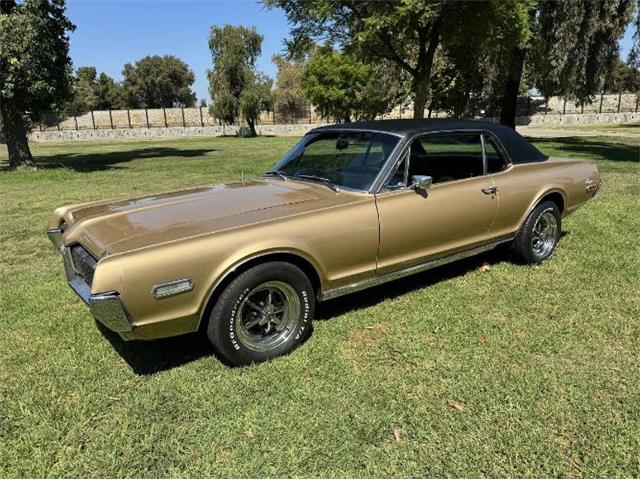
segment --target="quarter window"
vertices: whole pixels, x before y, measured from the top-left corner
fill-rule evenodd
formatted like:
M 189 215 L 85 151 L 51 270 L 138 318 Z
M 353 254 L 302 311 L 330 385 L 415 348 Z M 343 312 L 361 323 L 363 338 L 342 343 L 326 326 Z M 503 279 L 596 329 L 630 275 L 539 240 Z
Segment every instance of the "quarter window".
M 507 167 L 507 162 L 505 161 L 498 148 L 497 148 L 493 139 L 490 135 L 484 135 L 485 151 L 486 158 L 487 162 L 487 173 L 495 173 L 499 172 L 503 170 Z

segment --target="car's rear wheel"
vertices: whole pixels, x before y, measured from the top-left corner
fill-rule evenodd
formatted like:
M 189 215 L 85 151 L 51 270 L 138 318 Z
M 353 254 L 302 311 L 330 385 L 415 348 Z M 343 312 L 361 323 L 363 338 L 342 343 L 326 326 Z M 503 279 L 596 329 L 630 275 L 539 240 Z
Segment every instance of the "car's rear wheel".
M 294 265 L 284 262 L 269 262 L 252 267 L 239 275 L 224 289 L 211 312 L 207 332 L 208 338 L 219 355 L 231 365 L 244 365 L 264 361 L 290 352 L 304 341 L 310 333 L 315 301 L 312 285 L 304 273 Z
M 561 215 L 558 207 L 554 202 L 546 201 L 536 207 L 530 214 L 525 221 L 513 242 L 513 249 L 521 261 L 528 264 L 533 264 L 540 263 L 550 258 L 556 250 L 561 234 Z

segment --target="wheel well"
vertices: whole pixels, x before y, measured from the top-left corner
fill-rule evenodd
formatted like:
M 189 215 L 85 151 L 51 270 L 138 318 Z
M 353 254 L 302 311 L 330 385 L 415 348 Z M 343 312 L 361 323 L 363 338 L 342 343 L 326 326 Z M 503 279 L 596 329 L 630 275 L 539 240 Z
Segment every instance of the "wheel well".
M 538 201 L 537 204 L 538 205 L 546 201 L 551 201 L 555 203 L 560 211 L 561 215 L 564 211 L 565 206 L 564 197 L 558 192 L 552 192 L 547 194 Z
M 320 277 L 314 266 L 306 259 L 296 254 L 283 252 L 275 252 L 258 256 L 247 261 L 238 266 L 235 270 L 229 272 L 210 294 L 204 309 L 200 320 L 199 329 L 206 327 L 207 321 L 202 321 L 208 318 L 215 304 L 217 298 L 224 289 L 240 274 L 257 265 L 268 262 L 278 261 L 290 263 L 300 268 L 310 281 L 317 296 L 320 290 L 321 284 Z

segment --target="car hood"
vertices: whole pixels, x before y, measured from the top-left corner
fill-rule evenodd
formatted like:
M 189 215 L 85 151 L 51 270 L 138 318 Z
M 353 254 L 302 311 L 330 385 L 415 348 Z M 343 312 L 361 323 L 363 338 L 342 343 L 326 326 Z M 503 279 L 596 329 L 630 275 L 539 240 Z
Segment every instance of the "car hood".
M 132 250 L 198 235 L 215 232 L 298 213 L 311 209 L 340 202 L 339 195 L 323 186 L 304 182 L 284 181 L 277 179 L 269 180 L 226 184 L 117 201 L 87 204 L 69 208 L 64 217 L 71 226 L 65 234 L 65 244 L 80 243 L 98 257 Z

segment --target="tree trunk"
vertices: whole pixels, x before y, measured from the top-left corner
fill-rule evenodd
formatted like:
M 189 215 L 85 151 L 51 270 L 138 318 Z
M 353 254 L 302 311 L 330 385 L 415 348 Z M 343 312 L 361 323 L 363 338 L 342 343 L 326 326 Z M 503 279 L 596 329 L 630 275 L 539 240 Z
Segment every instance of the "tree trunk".
M 424 114 L 426 105 L 428 99 L 429 77 L 423 78 L 416 77 L 414 81 L 414 114 L 413 119 L 419 119 L 424 118 Z
M 426 40 L 423 36 L 423 32 L 419 32 L 420 42 L 418 58 L 418 62 L 414 76 L 414 84 L 413 82 L 415 96 L 414 103 L 414 118 L 419 119 L 424 118 L 424 113 L 428 97 L 431 74 L 435 53 L 440 40 L 440 34 L 442 23 L 441 18 L 438 18 L 431 27 L 428 40 L 428 47 L 426 44 Z
M 27 132 L 22 115 L 20 112 L 5 101 L 0 101 L 0 109 L 2 128 L 7 146 L 9 161 L 9 169 L 15 169 L 21 166 L 36 167 L 28 144 Z
M 253 137 L 257 136 L 257 133 L 255 127 L 255 122 L 253 119 L 247 118 L 246 121 L 250 131 L 250 136 Z
M 526 53 L 526 50 L 521 48 L 515 48 L 512 53 L 509 66 L 507 77 L 505 82 L 501 106 L 500 121 L 501 124 L 515 129 L 517 101 Z

